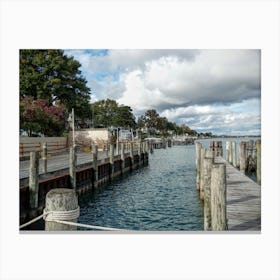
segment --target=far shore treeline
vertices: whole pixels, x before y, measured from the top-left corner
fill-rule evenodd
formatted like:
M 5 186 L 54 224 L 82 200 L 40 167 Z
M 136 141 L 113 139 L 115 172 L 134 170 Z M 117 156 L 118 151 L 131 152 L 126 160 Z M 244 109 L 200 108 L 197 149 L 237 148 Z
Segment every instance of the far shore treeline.
M 79 128 L 102 127 L 109 127 L 139 130 L 145 131 L 147 136 L 159 135 L 163 136 L 188 134 L 194 136 L 206 136 L 211 137 L 213 133 L 199 133 L 192 129 L 186 124 L 178 125 L 164 117 L 160 117 L 159 113 L 154 109 L 148 110 L 136 120 L 131 107 L 122 104 L 118 104 L 115 100 L 108 99 L 90 103 L 90 98 L 91 92 L 86 80 L 79 69 L 81 66 L 80 62 L 64 54 L 63 50 L 37 50 L 20 50 L 19 56 L 20 62 L 20 130 L 26 132 L 28 136 L 38 135 L 53 136 L 61 136 L 66 134 L 69 129 L 69 123 L 68 119 L 73 107 L 75 111 L 75 126 Z

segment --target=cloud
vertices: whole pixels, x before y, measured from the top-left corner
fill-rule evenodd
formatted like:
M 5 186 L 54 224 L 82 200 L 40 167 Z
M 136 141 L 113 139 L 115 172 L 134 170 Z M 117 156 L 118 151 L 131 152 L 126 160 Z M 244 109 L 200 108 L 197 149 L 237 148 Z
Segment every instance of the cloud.
M 260 134 L 261 123 L 260 116 L 260 110 L 256 110 L 256 108 L 260 108 L 260 99 L 251 99 L 238 103 L 234 103 L 230 105 L 197 105 L 175 108 L 164 110 L 161 114 L 161 116 L 166 117 L 173 122 L 180 124 L 185 124 L 200 132 L 207 132 L 211 131 L 217 134 Z
M 261 91 L 261 64 L 260 50 L 163 50 L 66 50 L 67 55 L 72 55 L 81 62 L 83 75 L 85 75 L 92 90 L 93 96 L 92 101 L 109 98 L 116 99 L 119 103 L 131 106 L 136 115 L 141 115 L 147 110 L 152 108 L 157 110 L 161 115 L 180 123 L 187 122 L 195 128 L 202 130 L 206 127 L 213 130 L 215 125 L 217 130 L 223 130 L 240 131 L 234 124 L 238 122 L 247 122 L 248 126 L 242 125 L 247 129 L 252 128 L 255 132 L 260 130 L 258 125 L 260 112 L 259 102 Z M 256 118 L 256 122 L 251 121 Z

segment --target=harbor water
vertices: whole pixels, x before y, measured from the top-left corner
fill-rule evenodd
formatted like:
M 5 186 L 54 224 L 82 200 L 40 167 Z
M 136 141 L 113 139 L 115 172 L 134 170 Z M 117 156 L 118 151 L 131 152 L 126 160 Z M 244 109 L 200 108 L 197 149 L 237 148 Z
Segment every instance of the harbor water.
M 79 201 L 80 207 L 80 213 L 79 222 L 82 223 L 124 229 L 147 231 L 178 231 L 185 230 L 192 231 L 203 230 L 203 208 L 196 189 L 195 174 L 195 145 L 187 146 L 173 146 L 172 148 L 160 149 L 155 150 L 149 157 L 149 165 L 139 169 L 105 186 L 99 188 L 80 197 Z

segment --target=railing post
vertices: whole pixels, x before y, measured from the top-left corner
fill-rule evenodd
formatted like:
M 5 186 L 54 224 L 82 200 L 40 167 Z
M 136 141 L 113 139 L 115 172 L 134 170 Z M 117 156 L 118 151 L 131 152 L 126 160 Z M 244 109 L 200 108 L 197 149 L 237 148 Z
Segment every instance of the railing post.
M 30 207 L 33 209 L 38 207 L 38 202 L 39 182 L 39 152 L 37 151 L 33 152 L 30 152 L 30 160 L 29 179 L 29 185 L 30 203 Z
M 47 143 L 43 143 L 43 151 L 42 155 L 43 169 L 43 173 L 47 173 Z
M 225 164 L 214 164 L 212 165 L 211 176 L 211 220 L 212 230 L 217 231 L 221 230 L 225 230 L 227 229 L 226 198 L 226 168 Z
M 205 177 L 204 178 L 204 230 L 211 230 L 211 172 L 212 166 L 214 162 L 214 151 L 208 150 L 206 150 L 202 172 L 201 176 Z
M 75 145 L 72 147 L 70 147 L 69 158 L 69 165 L 70 183 L 72 188 L 75 189 L 76 189 L 76 175 L 77 157 L 76 153 L 77 149 L 77 146 Z
M 256 171 L 257 175 L 257 182 L 260 186 L 261 184 L 261 140 L 257 140 L 256 142 L 256 146 L 257 160 L 257 168 L 256 166 L 257 173 Z
M 197 142 L 196 143 L 196 186 L 197 190 L 200 190 L 200 180 L 201 164 L 201 152 L 202 144 Z

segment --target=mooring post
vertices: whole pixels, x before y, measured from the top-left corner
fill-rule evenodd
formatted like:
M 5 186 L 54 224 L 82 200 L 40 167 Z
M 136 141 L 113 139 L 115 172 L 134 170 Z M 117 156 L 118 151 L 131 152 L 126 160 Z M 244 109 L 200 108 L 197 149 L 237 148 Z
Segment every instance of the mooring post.
M 93 160 L 92 164 L 94 171 L 94 182 L 97 182 L 98 180 L 98 145 L 92 144 L 91 148 L 92 152 L 92 160 Z
M 257 182 L 260 186 L 261 184 L 261 140 L 257 140 L 256 142 L 256 146 L 257 160 L 257 166 L 256 168 L 257 172 L 256 170 L 257 176 Z
M 212 166 L 214 162 L 214 151 L 210 150 L 206 150 L 205 155 L 205 157 L 203 163 L 202 175 L 204 178 L 204 230 L 211 230 L 211 172 Z
M 114 172 L 114 145 L 112 144 L 110 144 L 110 153 L 109 160 L 111 168 L 110 167 L 111 173 L 112 175 Z
M 205 149 L 203 146 L 200 151 L 201 155 L 200 156 L 201 163 L 200 164 L 200 199 L 203 200 L 204 200 L 204 177 L 202 171 L 204 163 L 205 153 Z
M 202 144 L 198 142 L 195 143 L 196 151 L 196 186 L 197 190 L 200 190 L 200 180 L 201 164 L 201 152 Z
M 230 146 L 230 142 L 228 141 L 226 141 L 226 161 L 229 162 L 229 155 L 230 151 L 229 153 Z
M 237 166 L 236 153 L 236 142 L 234 141 L 231 142 L 232 156 L 232 164 L 235 168 Z
M 39 152 L 37 151 L 35 152 L 30 152 L 30 160 L 29 179 L 29 186 L 30 204 L 30 208 L 32 208 L 33 209 L 38 207 L 38 202 L 39 182 Z
M 241 172 L 245 174 L 246 164 L 246 142 L 240 142 L 239 145 L 239 168 Z
M 121 165 L 122 173 L 124 171 L 125 167 L 125 150 L 124 143 L 121 143 L 121 147 L 120 145 L 121 151 Z
M 42 152 L 42 157 L 43 169 L 43 173 L 47 173 L 47 143 L 43 143 Z
M 130 154 L 131 164 L 131 168 L 133 168 L 134 164 L 134 151 L 133 142 L 131 142 L 130 145 Z
M 211 220 L 212 230 L 217 231 L 221 230 L 225 230 L 227 229 L 226 206 L 226 168 L 225 164 L 214 164 L 212 165 L 211 176 Z
M 229 141 L 229 161 L 227 161 L 231 164 L 232 164 L 232 160 L 233 156 L 232 151 L 232 143 L 233 142 Z
M 60 220 L 68 222 L 77 222 L 79 215 L 79 209 L 77 196 L 76 191 L 72 189 L 60 188 L 56 188 L 58 189 L 53 189 L 48 192 L 46 196 L 45 209 L 44 208 L 45 218 L 45 231 L 62 231 L 77 230 L 77 226 L 63 224 L 55 222 L 55 220 Z
M 77 150 L 77 146 L 75 145 L 72 147 L 70 147 L 69 160 L 69 167 L 70 183 L 72 188 L 75 189 L 76 189 L 76 172 L 77 160 L 77 156 L 76 152 Z

